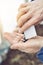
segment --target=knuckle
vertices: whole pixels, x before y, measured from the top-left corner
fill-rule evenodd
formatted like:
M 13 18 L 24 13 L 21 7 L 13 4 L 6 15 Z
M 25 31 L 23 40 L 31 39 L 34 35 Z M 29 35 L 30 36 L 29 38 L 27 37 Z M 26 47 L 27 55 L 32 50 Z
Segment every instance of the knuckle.
M 23 2 L 20 6 L 20 7 L 24 6 Z
M 25 17 L 22 17 L 21 20 L 23 24 L 25 21 Z
M 20 21 L 23 22 L 24 21 L 24 17 L 22 16 L 21 15 Z
M 21 12 L 25 12 L 25 9 L 23 8 L 22 7 Z

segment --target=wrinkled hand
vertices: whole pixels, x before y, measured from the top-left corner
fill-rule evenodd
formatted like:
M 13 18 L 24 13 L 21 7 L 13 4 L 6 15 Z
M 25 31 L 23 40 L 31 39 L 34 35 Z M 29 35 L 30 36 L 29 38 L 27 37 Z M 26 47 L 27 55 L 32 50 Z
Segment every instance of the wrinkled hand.
M 24 52 L 29 53 L 35 53 L 39 51 L 42 46 L 43 48 L 43 37 L 36 37 L 25 42 L 23 42 L 22 37 L 23 39 L 23 35 L 22 34 L 18 34 L 18 32 L 16 36 L 15 33 L 13 35 L 8 33 L 6 34 L 4 34 L 4 36 L 11 44 L 10 48 L 13 49 L 17 49 Z
M 20 5 L 17 17 L 17 22 L 19 27 L 21 27 L 21 32 L 23 32 L 28 28 L 34 24 L 38 23 L 43 20 L 43 0 L 38 0 L 28 3 L 21 4 L 21 7 Z
M 4 37 L 7 38 L 5 39 L 9 41 L 11 45 L 17 43 L 21 40 L 22 42 L 24 39 L 24 35 L 20 33 L 19 34 L 17 30 L 15 31 L 11 34 L 12 33 L 6 33 L 8 32 L 4 33 Z

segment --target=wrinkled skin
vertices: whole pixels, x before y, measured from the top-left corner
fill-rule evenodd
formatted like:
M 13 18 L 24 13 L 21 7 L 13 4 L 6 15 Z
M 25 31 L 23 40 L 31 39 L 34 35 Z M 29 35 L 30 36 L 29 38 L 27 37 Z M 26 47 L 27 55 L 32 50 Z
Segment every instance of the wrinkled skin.
M 35 53 L 39 51 L 42 46 L 43 48 L 43 37 L 38 36 L 34 38 L 27 40 L 29 41 L 23 42 L 23 38 L 24 38 L 22 34 L 18 33 L 14 34 L 16 33 L 13 34 L 7 33 L 3 35 L 5 36 L 4 37 L 9 41 L 11 45 L 10 48 L 13 49 L 17 49 L 24 52 L 29 53 Z
M 28 28 L 34 24 L 37 25 L 35 24 L 41 23 L 39 22 L 43 20 L 43 0 L 35 0 L 35 1 L 27 3 L 21 4 L 18 11 L 17 20 L 18 25 L 21 29 L 21 32 L 23 32 Z

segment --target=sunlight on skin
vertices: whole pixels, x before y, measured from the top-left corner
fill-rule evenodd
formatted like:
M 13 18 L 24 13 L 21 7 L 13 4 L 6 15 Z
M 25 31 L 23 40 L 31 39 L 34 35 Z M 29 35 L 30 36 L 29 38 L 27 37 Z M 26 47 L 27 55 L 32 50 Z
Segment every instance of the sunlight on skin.
M 2 22 L 4 28 L 4 32 L 12 32 L 16 26 L 17 25 L 16 20 L 17 11 L 20 4 L 23 3 L 23 0 L 0 0 L 0 18 Z

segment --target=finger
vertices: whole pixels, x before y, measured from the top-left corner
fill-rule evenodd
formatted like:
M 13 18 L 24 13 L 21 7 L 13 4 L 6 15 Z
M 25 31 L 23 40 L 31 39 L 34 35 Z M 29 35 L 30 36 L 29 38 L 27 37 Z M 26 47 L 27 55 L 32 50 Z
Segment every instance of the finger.
M 19 27 L 22 27 L 24 23 L 32 17 L 34 13 L 34 11 L 30 11 L 28 12 L 19 18 L 18 22 L 17 22 Z
M 34 38 L 36 39 L 31 39 L 25 42 L 25 45 L 24 42 L 21 41 L 17 44 L 13 44 L 11 47 L 11 49 L 17 49 L 24 52 L 30 53 L 34 53 L 38 51 L 39 51 L 40 47 L 41 49 L 40 43 L 42 43 L 43 44 L 42 40 L 43 42 L 43 38 Z M 36 50 L 36 51 L 35 52 L 35 50 Z
M 4 36 L 10 43 L 11 45 L 17 43 L 19 39 L 16 37 L 17 35 L 17 33 L 15 37 L 15 35 L 12 34 L 12 36 L 10 33 L 6 33 Z
M 25 45 L 23 41 L 22 43 L 22 41 L 16 44 L 13 44 L 11 47 L 11 49 L 17 49 L 21 51 L 30 53 L 37 52 L 33 49 L 39 50 L 40 49 L 40 45 L 37 39 L 30 39 L 32 40 L 28 40 L 26 43 L 25 41 Z M 37 42 L 38 42 L 38 43 L 37 44 Z M 32 52 L 32 50 L 33 50 L 33 51 Z
M 23 44 L 24 45 L 22 41 L 21 41 L 16 44 L 11 45 L 11 47 L 9 48 L 14 49 L 18 49 L 18 50 L 23 48 Z
M 19 32 L 20 27 L 19 29 L 18 25 L 13 32 L 14 34 Z
M 21 35 L 21 38 L 24 38 L 24 34 L 18 33 L 16 34 L 20 37 Z
M 28 20 L 36 13 L 37 14 L 36 12 L 38 11 L 39 12 L 40 11 L 40 7 L 33 8 L 35 7 L 31 8 L 30 6 L 30 10 L 25 14 L 20 17 L 19 18 L 17 24 L 18 22 L 18 26 L 22 27 L 21 26 Z
M 12 37 L 14 40 L 17 35 L 17 32 L 13 32 L 12 35 Z
M 19 44 L 13 45 L 9 48 L 13 49 L 17 49 L 23 52 L 30 53 L 35 53 L 39 51 L 41 49 L 39 48 L 34 48 L 36 49 L 32 48 L 28 47 L 28 49 L 25 45 L 25 47 L 21 44 L 23 43 Z
M 34 48 L 31 45 L 29 45 L 29 41 L 28 42 L 25 42 L 25 45 L 24 42 L 21 41 L 16 44 L 11 45 L 11 49 L 25 50 L 26 48 Z M 28 44 L 27 44 L 28 43 Z
M 22 33 L 30 27 L 35 24 L 39 21 L 40 21 L 40 15 L 39 14 L 33 17 L 22 26 L 20 30 L 21 30 Z
M 33 53 L 33 54 L 38 52 L 40 49 L 41 48 L 28 48 L 30 49 L 20 50 L 23 52 L 29 53 Z
M 31 4 L 29 3 L 23 3 L 23 5 L 22 3 L 18 9 L 19 10 L 22 8 L 26 7 Z
M 9 33 L 4 33 L 4 35 L 5 39 L 7 39 L 12 45 L 12 39 L 13 41 L 12 35 Z
M 27 49 L 28 48 L 32 48 L 37 49 L 42 47 L 43 46 L 43 37 L 38 37 L 40 36 L 36 37 L 25 42 L 27 43 L 28 43 Z M 41 42 L 42 44 L 40 44 Z M 41 45 L 42 45 L 42 46 L 41 47 Z
M 19 18 L 26 13 L 27 13 L 30 8 L 30 6 L 28 7 L 28 6 L 21 9 L 20 10 L 17 16 L 17 22 Z
M 19 42 L 19 41 L 24 39 L 24 35 L 19 33 L 17 33 L 16 37 L 13 39 L 18 42 Z
M 14 30 L 12 34 L 14 36 L 12 37 L 19 36 L 20 38 L 20 35 L 23 39 L 24 37 L 24 35 L 20 32 L 20 28 L 17 28 L 18 32 L 17 32 Z

